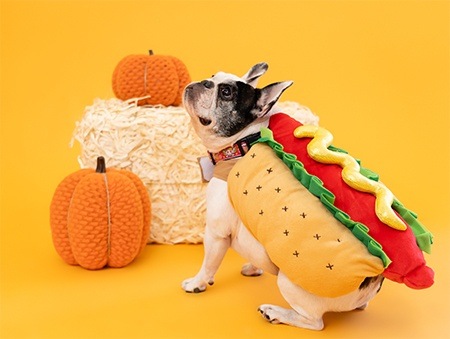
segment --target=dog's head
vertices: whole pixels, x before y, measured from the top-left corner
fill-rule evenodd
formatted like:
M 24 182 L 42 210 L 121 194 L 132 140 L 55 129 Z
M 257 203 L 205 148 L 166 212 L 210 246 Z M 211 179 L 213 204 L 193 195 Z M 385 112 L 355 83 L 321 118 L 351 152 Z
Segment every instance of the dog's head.
M 267 63 L 259 63 L 251 68 L 242 78 L 232 74 L 220 72 L 208 79 L 190 84 L 186 87 L 184 94 L 184 105 L 191 118 L 192 123 L 196 132 L 210 151 L 217 151 L 232 144 L 240 138 L 245 136 L 250 130 L 252 125 L 257 125 L 268 119 L 268 114 L 285 89 L 292 85 L 292 81 L 273 83 L 261 89 L 255 88 L 259 77 L 267 71 L 268 67 Z

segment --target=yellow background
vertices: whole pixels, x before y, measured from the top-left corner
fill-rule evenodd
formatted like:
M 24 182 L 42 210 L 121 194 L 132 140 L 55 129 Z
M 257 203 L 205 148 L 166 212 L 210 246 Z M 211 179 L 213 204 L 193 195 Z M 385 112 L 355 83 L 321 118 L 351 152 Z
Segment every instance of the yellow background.
M 444 338 L 450 335 L 448 246 L 449 242 L 450 164 L 450 81 L 450 3 L 446 1 L 208 1 L 101 1 L 15 1 L 1 0 L 0 147 L 0 241 L 1 261 L 0 338 L 163 338 L 247 338 L 251 337 L 356 338 Z M 79 168 L 76 159 L 80 149 L 68 146 L 75 123 L 94 99 L 112 97 L 111 73 L 121 58 L 128 54 L 145 53 L 149 49 L 178 57 L 186 63 L 193 79 L 201 79 L 221 70 L 242 74 L 254 63 L 266 60 L 271 67 L 259 84 L 292 79 L 296 82 L 283 96 L 283 100 L 293 100 L 308 106 L 321 117 L 321 124 L 334 132 L 335 144 L 363 160 L 363 165 L 374 170 L 405 205 L 418 213 L 422 222 L 435 234 L 434 253 L 426 258 L 436 272 L 436 283 L 432 288 L 418 292 L 387 280 L 380 294 L 365 311 L 325 315 L 326 329 L 320 333 L 284 326 L 272 326 L 261 319 L 256 310 L 260 303 L 285 304 L 276 287 L 275 278 L 268 276 L 247 280 L 239 275 L 239 268 L 244 261 L 232 252 L 227 255 L 213 287 L 203 295 L 187 295 L 180 289 L 181 280 L 197 272 L 202 256 L 202 246 L 148 246 L 142 256 L 127 268 L 92 272 L 64 264 L 53 249 L 49 227 L 49 203 L 56 185 L 68 174 Z

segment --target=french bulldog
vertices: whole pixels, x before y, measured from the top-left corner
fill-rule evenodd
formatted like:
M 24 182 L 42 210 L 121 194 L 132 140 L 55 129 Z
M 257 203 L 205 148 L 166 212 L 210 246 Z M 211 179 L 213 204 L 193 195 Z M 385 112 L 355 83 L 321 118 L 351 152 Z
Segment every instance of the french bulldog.
M 381 287 L 383 278 L 379 276 L 368 278 L 354 291 L 339 297 L 331 298 L 314 295 L 291 281 L 270 259 L 264 247 L 251 233 L 241 221 L 229 202 L 226 177 L 213 176 L 208 184 L 206 196 L 206 225 L 204 239 L 204 258 L 199 272 L 193 277 L 182 281 L 182 288 L 187 292 L 199 293 L 205 291 L 208 285 L 213 285 L 215 275 L 229 246 L 250 262 L 242 267 L 241 273 L 245 276 L 259 276 L 263 271 L 276 275 L 279 289 L 281 293 L 291 308 L 289 309 L 274 305 L 264 304 L 257 309 L 268 322 L 275 324 L 282 323 L 313 330 L 320 330 L 324 327 L 323 314 L 327 312 L 339 312 L 365 308 L 370 300 L 375 296 Z M 268 70 L 267 63 L 258 63 L 241 77 L 231 74 L 220 72 L 207 79 L 189 84 L 185 89 L 183 97 L 184 106 L 190 116 L 193 127 L 210 154 L 213 163 L 220 161 L 229 162 L 213 156 L 225 150 L 233 150 L 233 146 L 238 145 L 237 157 L 242 156 L 251 146 L 251 142 L 263 127 L 268 127 L 270 116 L 277 112 L 276 103 L 284 91 L 294 83 L 290 81 L 277 82 L 260 89 L 256 87 L 259 78 Z

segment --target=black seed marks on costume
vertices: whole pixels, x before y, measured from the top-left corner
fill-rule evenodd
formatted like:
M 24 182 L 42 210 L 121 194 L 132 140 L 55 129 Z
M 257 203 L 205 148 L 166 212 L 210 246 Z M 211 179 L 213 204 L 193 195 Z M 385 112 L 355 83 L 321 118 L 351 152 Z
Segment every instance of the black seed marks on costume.
M 333 265 L 329 263 L 327 263 L 329 264 L 325 267 L 331 270 L 333 270 L 334 265 Z
M 289 231 L 287 230 L 286 230 L 282 233 L 286 236 L 290 235 L 289 234 Z
M 243 192 L 244 195 L 248 195 L 248 191 L 246 190 L 244 191 Z
M 235 175 L 238 179 L 239 178 L 240 174 L 238 171 Z
M 278 187 L 274 190 L 278 193 L 280 193 L 281 189 Z
M 273 172 L 273 169 L 271 168 L 269 168 L 265 170 L 269 173 L 267 174 L 269 174 Z
M 296 250 L 293 254 L 294 256 L 298 257 L 300 253 Z
M 288 208 L 289 207 L 285 206 L 281 209 L 285 212 L 287 212 Z
M 251 158 L 255 158 L 256 156 L 256 154 L 254 152 L 252 155 L 251 153 Z
M 307 214 L 305 214 L 304 212 L 299 215 L 303 218 L 306 218 Z
M 264 213 L 264 211 L 262 210 L 260 210 L 259 215 L 261 215 L 261 217 Z
M 255 188 L 259 191 L 261 191 L 262 187 L 263 186 L 259 185 Z
M 341 239 L 338 238 L 337 241 L 340 242 L 341 242 Z
M 318 234 L 317 234 L 312 237 L 316 238 L 318 240 L 322 237 Z

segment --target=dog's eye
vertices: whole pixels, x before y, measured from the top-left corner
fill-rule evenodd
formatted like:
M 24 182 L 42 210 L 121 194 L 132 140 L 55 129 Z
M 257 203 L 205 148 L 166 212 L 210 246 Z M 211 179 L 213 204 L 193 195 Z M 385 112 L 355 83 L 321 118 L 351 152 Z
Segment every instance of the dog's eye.
M 207 126 L 211 124 L 213 122 L 210 120 L 205 118 L 199 117 L 199 119 L 200 123 L 204 126 Z
M 220 94 L 223 99 L 229 99 L 231 98 L 233 93 L 232 90 L 231 86 L 222 86 L 220 90 Z

